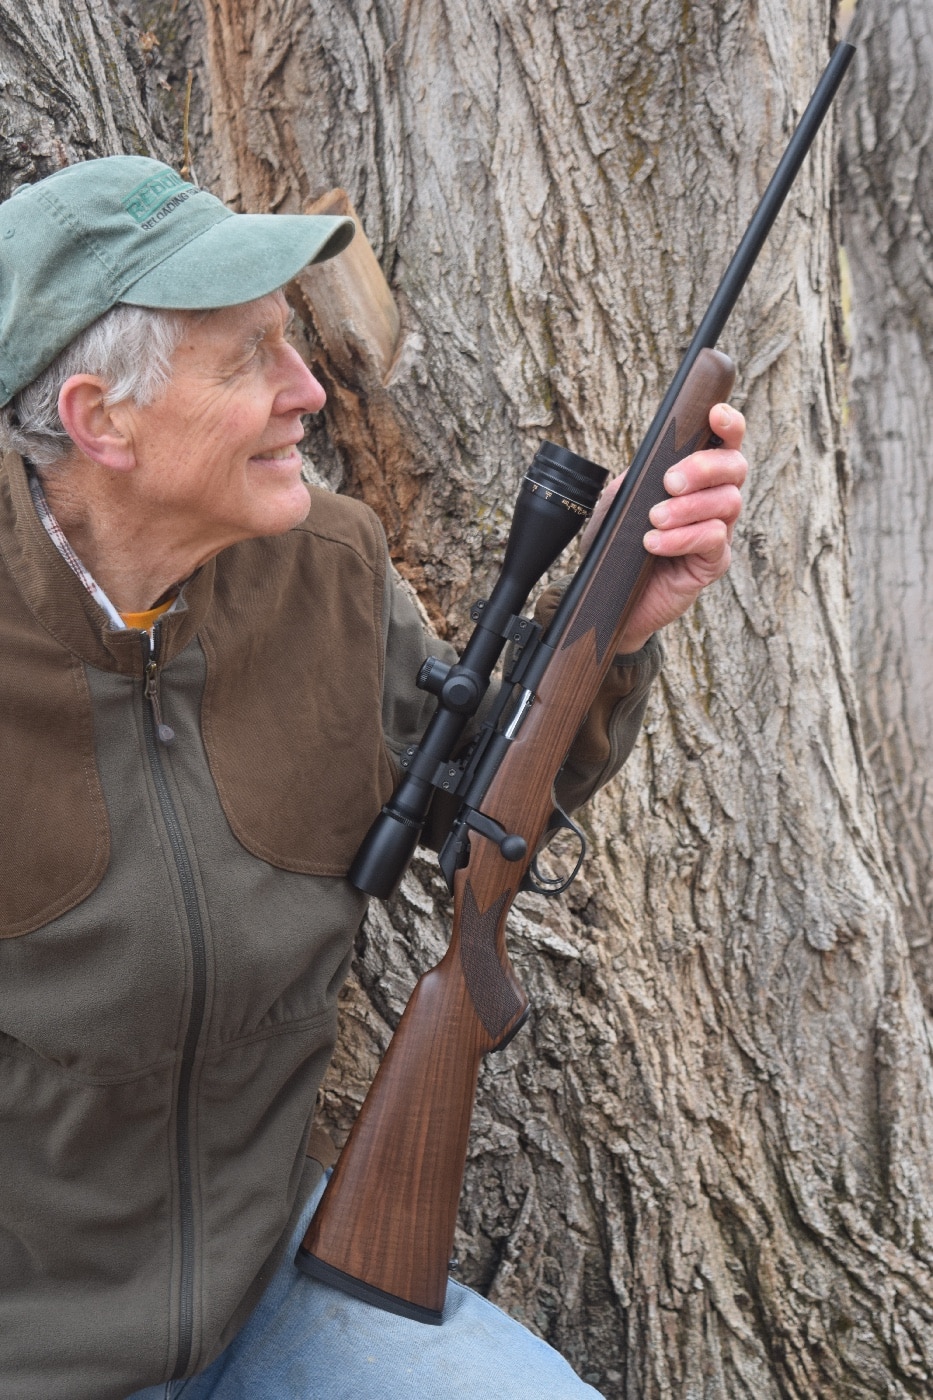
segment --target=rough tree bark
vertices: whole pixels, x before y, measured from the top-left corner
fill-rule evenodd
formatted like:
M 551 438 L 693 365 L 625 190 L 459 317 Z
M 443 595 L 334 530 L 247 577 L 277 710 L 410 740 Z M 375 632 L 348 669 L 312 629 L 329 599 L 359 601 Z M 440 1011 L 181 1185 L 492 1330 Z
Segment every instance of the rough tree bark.
M 857 566 L 854 572 L 854 646 L 865 737 L 888 834 L 893 867 L 903 892 L 905 927 L 928 1009 L 933 1011 L 933 633 L 933 455 L 933 132 L 930 97 L 933 80 L 933 14 L 924 0 L 903 0 L 893 8 L 876 0 L 861 0 L 856 26 L 860 80 L 847 93 L 841 180 L 844 241 L 851 271 L 853 302 L 851 387 L 852 535 Z
M 149 43 L 137 26 L 94 0 L 63 4 L 53 0 L 38 0 L 24 4 L 1 0 L 0 17 L 0 197 L 6 198 L 18 184 L 39 178 L 70 162 L 121 151 L 167 155 L 165 118 L 168 102 L 159 100 Z
M 529 1028 L 483 1072 L 458 1240 L 462 1274 L 551 1340 L 609 1397 L 902 1397 L 928 1394 L 933 1377 L 932 1083 L 929 1038 L 888 873 L 859 726 L 850 651 L 846 546 L 848 481 L 840 444 L 831 129 L 825 131 L 722 343 L 741 366 L 738 401 L 750 417 L 754 470 L 732 575 L 669 635 L 667 664 L 640 749 L 586 818 L 594 848 L 583 877 L 558 904 L 523 896 L 510 936 L 515 962 L 536 1006 Z M 543 435 L 614 467 L 625 465 L 826 58 L 831 21 L 830 0 L 768 0 L 746 5 L 476 0 L 311 0 L 190 0 L 118 11 L 75 0 L 65 19 L 50 2 L 0 3 L 0 62 L 8 89 L 21 95 L 3 150 L 14 163 L 21 138 L 36 169 L 63 158 L 167 140 L 180 160 L 179 125 L 146 129 L 145 106 L 190 63 L 196 71 L 195 162 L 200 179 L 239 207 L 292 210 L 344 186 L 382 263 L 399 315 L 390 353 L 361 323 L 323 324 L 313 280 L 295 286 L 309 349 L 331 394 L 327 428 L 309 436 L 320 474 L 381 510 L 396 560 L 440 628 L 462 637 L 468 602 L 489 584 L 522 468 Z M 371 910 L 345 1000 L 344 1038 L 321 1107 L 335 1133 L 346 1128 L 417 974 L 442 953 L 447 903 L 430 861 L 418 861 L 392 906 Z M 47 59 L 37 93 L 25 76 L 33 24 L 41 57 L 51 45 L 116 54 L 126 108 L 90 130 L 87 110 L 112 104 L 88 57 L 65 71 Z M 69 26 L 94 21 L 93 44 Z

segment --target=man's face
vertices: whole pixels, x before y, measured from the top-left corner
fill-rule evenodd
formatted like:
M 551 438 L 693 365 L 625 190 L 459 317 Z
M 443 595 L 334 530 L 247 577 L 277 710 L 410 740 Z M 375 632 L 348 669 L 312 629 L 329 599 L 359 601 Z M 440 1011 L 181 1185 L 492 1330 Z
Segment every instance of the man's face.
M 136 467 L 131 475 L 140 510 L 157 515 L 161 532 L 167 531 L 176 546 L 190 547 L 201 562 L 237 540 L 285 532 L 306 518 L 310 502 L 296 445 L 303 438 L 302 415 L 321 409 L 325 392 L 284 337 L 291 314 L 283 295 L 278 291 L 256 301 L 199 316 L 192 315 L 173 361 L 173 377 L 167 389 L 148 406 L 123 405 L 125 426 L 132 438 Z

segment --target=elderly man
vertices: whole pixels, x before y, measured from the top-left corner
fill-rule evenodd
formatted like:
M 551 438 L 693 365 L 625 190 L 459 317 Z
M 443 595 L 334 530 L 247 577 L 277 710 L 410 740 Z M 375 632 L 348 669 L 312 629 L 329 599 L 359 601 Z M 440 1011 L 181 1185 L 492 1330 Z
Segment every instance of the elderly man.
M 412 683 L 429 643 L 391 571 L 377 522 L 361 504 L 306 487 L 298 451 L 303 415 L 321 410 L 325 392 L 287 340 L 288 310 L 281 288 L 308 263 L 337 254 L 354 234 L 349 219 L 237 215 L 160 164 L 138 156 L 77 164 L 20 191 L 0 209 L 0 399 L 7 452 L 0 473 L 0 829 L 4 864 L 0 904 L 0 1400 L 119 1400 L 136 1397 L 385 1397 L 412 1396 L 581 1397 L 592 1393 L 557 1354 L 471 1292 L 451 1283 L 443 1326 L 431 1329 L 367 1306 L 297 1272 L 292 1261 L 320 1190 L 321 1168 L 305 1155 L 311 1109 L 334 1042 L 336 1000 L 366 901 L 343 878 L 360 839 L 393 785 L 393 756 L 422 732 L 431 702 Z M 725 570 L 744 472 L 742 417 L 720 405 L 710 419 L 726 445 L 678 463 L 646 543 L 662 560 L 605 686 L 613 752 L 629 752 L 658 660 L 652 634 Z

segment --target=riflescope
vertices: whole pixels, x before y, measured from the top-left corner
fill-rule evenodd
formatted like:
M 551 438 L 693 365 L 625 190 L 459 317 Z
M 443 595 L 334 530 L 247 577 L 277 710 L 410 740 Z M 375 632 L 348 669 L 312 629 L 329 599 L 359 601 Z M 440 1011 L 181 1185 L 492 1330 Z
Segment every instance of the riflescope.
M 405 772 L 394 794 L 373 823 L 350 868 L 349 880 L 357 889 L 381 898 L 389 897 L 398 884 L 414 852 L 435 790 L 450 787 L 451 758 L 472 716 L 476 713 L 489 687 L 491 674 L 508 639 L 521 642 L 528 624 L 519 616 L 530 592 L 590 516 L 608 474 L 602 467 L 554 443 L 543 443 L 522 481 L 513 516 L 502 568 L 489 599 L 477 604 L 471 612 L 477 625 L 458 663 L 450 666 L 436 658 L 428 658 L 415 684 L 438 697 L 438 707 L 417 747 L 405 753 Z

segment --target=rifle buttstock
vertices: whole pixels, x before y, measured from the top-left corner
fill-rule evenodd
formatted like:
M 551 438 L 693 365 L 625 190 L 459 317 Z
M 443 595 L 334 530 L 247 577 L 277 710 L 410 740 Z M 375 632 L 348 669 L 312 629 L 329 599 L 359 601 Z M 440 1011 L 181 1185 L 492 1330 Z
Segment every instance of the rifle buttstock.
M 529 1005 L 504 956 L 504 923 L 516 888 L 501 885 L 493 906 L 479 907 L 466 868 L 459 873 L 453 937 L 443 961 L 420 978 L 395 1032 L 295 1260 L 303 1271 L 380 1307 L 425 1322 L 441 1323 L 479 1065 L 483 1055 L 504 1045 L 523 1022 Z M 516 868 L 499 859 L 513 887 Z

